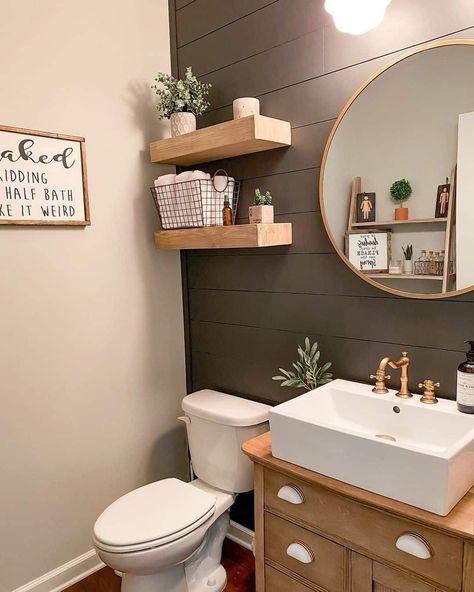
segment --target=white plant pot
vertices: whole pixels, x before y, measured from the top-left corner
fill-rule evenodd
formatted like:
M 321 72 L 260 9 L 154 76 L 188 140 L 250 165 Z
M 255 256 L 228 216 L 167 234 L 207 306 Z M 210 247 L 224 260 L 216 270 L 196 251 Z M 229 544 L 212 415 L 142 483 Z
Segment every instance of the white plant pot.
M 256 98 L 247 97 L 243 98 L 238 98 L 233 101 L 233 118 L 236 119 L 253 115 L 259 115 L 260 111 L 260 101 Z
M 413 274 L 413 260 L 404 260 L 403 263 L 403 270 L 404 274 Z
M 170 116 L 171 132 L 171 136 L 174 137 L 189 133 L 196 130 L 196 118 L 193 113 L 185 112 L 177 112 L 179 113 L 174 113 Z
M 249 206 L 249 220 L 250 224 L 270 224 L 274 222 L 274 209 L 273 205 L 266 205 L 262 206 Z

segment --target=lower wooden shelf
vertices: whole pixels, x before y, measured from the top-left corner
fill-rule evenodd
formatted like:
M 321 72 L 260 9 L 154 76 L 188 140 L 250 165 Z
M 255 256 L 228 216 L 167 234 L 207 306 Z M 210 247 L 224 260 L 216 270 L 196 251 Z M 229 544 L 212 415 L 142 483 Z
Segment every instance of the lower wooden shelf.
M 163 230 L 155 233 L 155 244 L 157 249 L 164 250 L 195 249 L 257 248 L 292 244 L 292 223 L 275 223 L 273 224 L 245 224 L 229 226 L 220 226 L 173 230 Z

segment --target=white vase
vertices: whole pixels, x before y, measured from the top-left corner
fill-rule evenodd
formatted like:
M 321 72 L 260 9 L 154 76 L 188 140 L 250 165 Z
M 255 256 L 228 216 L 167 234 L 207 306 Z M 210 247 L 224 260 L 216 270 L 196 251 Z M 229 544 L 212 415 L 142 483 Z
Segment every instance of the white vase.
M 189 133 L 196 130 L 196 118 L 193 113 L 185 112 L 177 112 L 170 115 L 171 132 L 171 136 L 174 137 Z
M 409 274 L 409 275 L 413 274 L 413 260 L 404 260 L 403 263 L 403 270 L 404 274 Z
M 233 118 L 236 119 L 253 115 L 259 115 L 260 111 L 260 103 L 257 98 L 247 97 L 242 98 L 238 98 L 233 101 Z
M 267 205 L 259 206 L 255 205 L 249 207 L 249 224 L 270 224 L 274 222 L 274 209 L 273 205 Z

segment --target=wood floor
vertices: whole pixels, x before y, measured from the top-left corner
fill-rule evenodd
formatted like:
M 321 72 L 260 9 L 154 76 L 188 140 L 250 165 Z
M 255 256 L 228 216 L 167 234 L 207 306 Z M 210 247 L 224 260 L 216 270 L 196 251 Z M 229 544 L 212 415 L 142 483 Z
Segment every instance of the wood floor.
M 255 592 L 255 566 L 253 554 L 246 549 L 226 539 L 224 543 L 222 563 L 226 570 L 228 578 L 228 582 L 226 587 L 225 592 Z M 119 592 L 120 588 L 121 580 L 110 568 L 106 567 L 85 579 L 70 587 L 64 592 Z

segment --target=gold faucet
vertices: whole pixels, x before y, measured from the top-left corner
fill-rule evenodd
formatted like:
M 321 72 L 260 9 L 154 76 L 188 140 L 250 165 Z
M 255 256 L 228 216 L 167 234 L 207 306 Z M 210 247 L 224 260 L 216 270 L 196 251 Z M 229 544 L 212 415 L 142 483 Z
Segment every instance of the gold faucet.
M 387 366 L 394 368 L 401 368 L 400 390 L 396 394 L 397 397 L 404 398 L 410 398 L 413 396 L 408 389 L 408 367 L 410 363 L 410 360 L 408 356 L 408 352 L 402 352 L 402 356 L 399 360 L 393 361 L 390 357 L 386 357 L 381 360 L 375 374 L 370 375 L 370 379 L 375 379 L 375 387 L 371 390 L 375 393 L 380 394 L 384 394 L 388 393 L 385 383 L 386 380 L 390 379 L 390 376 L 386 375 L 386 370 Z

